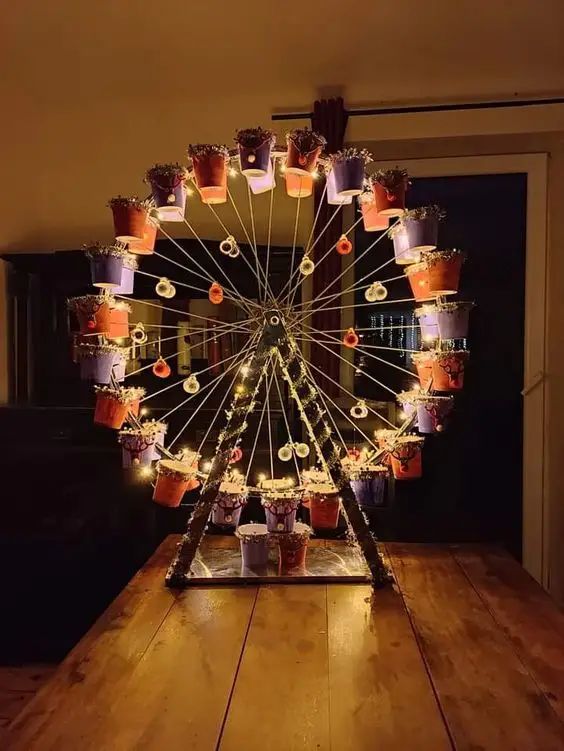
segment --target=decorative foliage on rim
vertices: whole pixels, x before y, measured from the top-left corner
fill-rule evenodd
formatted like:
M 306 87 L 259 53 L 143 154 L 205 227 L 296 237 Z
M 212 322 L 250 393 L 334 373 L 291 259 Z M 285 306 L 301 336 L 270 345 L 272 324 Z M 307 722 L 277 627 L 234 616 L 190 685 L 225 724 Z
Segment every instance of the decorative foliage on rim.
M 162 179 L 170 181 L 181 181 L 186 180 L 187 176 L 186 168 L 178 163 L 158 163 L 147 170 L 144 180 L 145 182 L 149 183 L 153 181 Z
M 109 386 L 103 386 L 95 385 L 94 387 L 95 393 L 103 395 L 125 404 L 138 400 L 144 397 L 146 393 L 145 389 L 141 387 L 120 387 L 116 388 Z
M 120 257 L 124 257 L 127 253 L 127 246 L 124 244 L 118 243 L 111 245 L 96 241 L 83 246 L 86 256 L 90 258 L 102 255 Z
M 291 140 L 298 150 L 303 153 L 308 153 L 318 148 L 325 148 L 327 141 L 324 136 L 306 127 L 304 128 L 295 128 L 286 135 L 287 140 Z
M 145 199 L 141 199 L 137 196 L 125 197 L 119 195 L 110 199 L 109 200 L 107 205 L 111 208 L 118 207 L 116 206 L 136 208 L 139 210 L 147 211 L 152 206 L 152 202 Z
M 362 159 L 365 165 L 373 161 L 373 155 L 366 149 L 359 149 L 355 147 L 347 147 L 328 156 L 331 162 L 331 163 L 347 161 L 351 159 Z
M 395 169 L 381 170 L 383 169 L 378 170 L 370 176 L 371 183 L 378 183 L 388 190 L 393 190 L 399 188 L 397 187 L 403 184 L 406 188 L 410 183 L 407 169 L 393 168 Z
M 432 204 L 432 205 L 417 207 L 406 211 L 403 216 L 401 221 L 404 222 L 407 220 L 418 220 L 430 218 L 434 218 L 438 221 L 442 221 L 446 216 L 446 211 L 441 207 L 436 204 Z
M 237 129 L 234 139 L 235 143 L 246 148 L 253 149 L 258 148 L 268 141 L 272 144 L 276 142 L 276 137 L 273 131 L 258 126 L 254 128 Z
M 227 160 L 229 157 L 229 151 L 226 145 L 218 144 L 211 144 L 199 143 L 197 144 L 190 144 L 187 149 L 188 155 L 191 159 L 198 158 L 203 158 L 215 155 L 222 155 Z

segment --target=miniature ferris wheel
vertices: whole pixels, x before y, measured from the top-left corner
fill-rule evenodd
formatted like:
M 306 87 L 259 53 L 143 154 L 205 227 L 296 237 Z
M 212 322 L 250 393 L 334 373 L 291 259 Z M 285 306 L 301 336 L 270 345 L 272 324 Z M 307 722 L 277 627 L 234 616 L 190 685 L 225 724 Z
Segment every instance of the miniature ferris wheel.
M 163 506 L 178 507 L 187 491 L 200 491 L 190 521 L 166 576 L 169 586 L 190 585 L 192 565 L 210 519 L 224 529 L 235 529 L 240 540 L 243 567 L 253 572 L 266 566 L 275 540 L 282 566 L 291 571 L 303 570 L 309 534 L 335 528 L 343 518 L 349 542 L 363 556 L 374 585 L 384 584 L 389 577 L 362 509 L 380 494 L 389 474 L 399 480 L 417 479 L 422 473 L 422 447 L 425 435 L 444 430 L 453 404 L 453 393 L 462 388 L 469 353 L 465 347 L 471 303 L 455 301 L 464 255 L 459 251 L 438 249 L 438 233 L 443 213 L 436 205 L 406 209 L 407 174 L 403 169 L 373 171 L 369 152 L 350 148 L 325 156 L 325 138 L 306 128 L 290 132 L 282 149 L 271 131 L 255 128 L 238 131 L 235 149 L 213 144 L 190 145 L 187 164 L 156 164 L 144 176 L 151 190 L 150 198 L 118 197 L 111 200 L 115 241 L 86 246 L 96 293 L 68 300 L 78 325 L 74 349 L 82 379 L 95 383 L 95 423 L 117 430 L 125 465 L 155 478 L 153 500 Z M 149 324 L 131 319 L 127 296 L 133 293 L 135 274 L 151 275 L 139 268 L 145 254 L 160 256 L 167 273 L 156 277 L 155 291 L 163 303 L 135 300 L 136 304 L 187 314 L 171 304 L 179 286 L 204 295 L 219 312 L 227 306 L 237 314 L 228 320 L 190 312 L 190 332 L 199 335 L 198 346 L 235 336 L 241 346 L 208 366 L 162 386 L 172 376 L 171 355 L 161 355 L 162 331 L 158 338 L 158 357 L 143 368 L 131 368 L 129 361 L 135 348 L 149 345 Z M 386 267 L 399 264 L 411 297 L 421 333 L 421 349 L 408 351 L 417 374 L 386 359 L 386 346 L 365 345 L 354 326 L 340 332 L 312 326 L 322 312 L 341 308 L 343 294 L 363 290 L 366 306 L 393 305 L 388 293 Z M 368 399 L 361 399 L 322 369 L 309 354 L 312 343 L 355 369 L 354 358 L 344 356 L 348 349 L 418 379 L 415 388 L 399 392 L 367 373 L 367 378 L 387 390 L 403 409 L 403 420 L 394 423 Z M 343 290 L 340 283 L 345 271 L 331 279 L 321 291 L 310 298 L 301 294 L 305 281 L 321 268 L 329 254 L 353 254 L 354 230 L 360 224 L 376 238 L 348 263 L 348 270 L 370 253 L 370 271 Z M 288 272 L 275 286 L 271 266 L 272 231 L 277 180 L 295 202 L 293 239 Z M 323 201 L 335 207 L 330 220 L 351 203 L 359 213 L 335 243 L 320 257 L 313 252 L 330 223 L 317 226 Z M 202 238 L 186 209 L 187 193 L 207 206 L 225 237 L 217 243 Z M 199 445 L 179 451 L 178 442 L 189 434 L 191 422 L 214 392 L 223 396 Z M 281 405 L 286 387 L 302 422 L 299 434 L 282 407 L 284 442 L 272 435 L 270 413 L 274 399 Z M 144 420 L 141 406 L 165 391 L 179 393 L 177 404 L 161 420 Z M 266 523 L 239 525 L 241 512 L 252 493 L 260 495 Z M 252 471 L 263 424 L 267 424 L 269 468 L 253 483 Z M 169 223 L 182 223 L 199 246 L 199 258 L 166 231 Z M 254 282 L 254 295 L 240 293 L 229 263 L 243 263 Z M 158 233 L 182 254 L 182 263 L 154 249 Z M 131 379 L 146 369 L 159 385 L 151 392 L 131 384 Z M 180 408 L 190 409 L 188 419 L 173 436 L 166 421 Z M 312 216 L 309 237 L 301 252 L 297 246 L 298 222 Z M 384 237 L 393 237 L 393 255 L 377 262 L 375 249 Z M 351 426 L 364 442 L 362 452 L 345 441 L 343 425 Z M 236 202 L 231 179 L 245 180 L 246 209 Z M 204 463 L 202 457 L 212 430 L 220 430 L 212 459 Z M 257 212 L 265 212 L 266 242 L 257 243 Z M 287 462 L 295 476 L 275 477 L 275 462 Z M 382 428 L 370 436 L 361 426 L 371 414 Z M 323 386 L 329 380 L 342 396 L 338 402 Z M 304 203 L 318 195 L 317 211 L 304 211 Z M 308 509 L 307 524 L 296 520 L 299 507 Z M 222 212 L 222 204 L 231 207 L 230 220 Z

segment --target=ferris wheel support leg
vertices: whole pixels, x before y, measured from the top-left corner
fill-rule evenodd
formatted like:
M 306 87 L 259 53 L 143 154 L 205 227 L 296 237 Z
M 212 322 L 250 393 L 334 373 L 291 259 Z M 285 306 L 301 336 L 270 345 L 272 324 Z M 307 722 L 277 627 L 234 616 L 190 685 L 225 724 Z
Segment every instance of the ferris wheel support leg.
M 183 588 L 190 585 L 190 568 L 205 532 L 209 517 L 221 483 L 227 471 L 232 453 L 247 426 L 247 419 L 254 407 L 254 402 L 266 370 L 266 366 L 271 353 L 271 348 L 260 344 L 249 362 L 249 372 L 245 382 L 245 391 L 234 398 L 228 411 L 229 417 L 220 435 L 210 471 L 202 489 L 199 499 L 189 520 L 186 532 L 179 543 L 175 556 L 168 569 L 165 580 L 168 587 Z
M 291 395 L 296 402 L 301 417 L 324 470 L 328 472 L 341 493 L 343 511 L 349 532 L 356 540 L 360 547 L 372 577 L 373 588 L 381 588 L 391 583 L 393 578 L 380 553 L 376 539 L 369 527 L 366 517 L 360 508 L 341 464 L 339 447 L 332 438 L 332 430 L 325 416 L 325 411 L 320 403 L 319 397 L 293 338 L 289 337 L 288 342 L 279 346 L 278 351 L 279 362 L 284 376 L 288 383 Z

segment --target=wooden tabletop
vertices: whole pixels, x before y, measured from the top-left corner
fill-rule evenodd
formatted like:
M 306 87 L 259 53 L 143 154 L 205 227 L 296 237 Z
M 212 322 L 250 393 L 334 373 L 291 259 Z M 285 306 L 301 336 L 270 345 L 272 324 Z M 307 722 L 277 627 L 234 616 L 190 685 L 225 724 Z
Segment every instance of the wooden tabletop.
M 354 584 L 275 585 L 196 588 L 174 593 L 163 586 L 163 576 L 177 538 L 167 540 L 63 662 L 54 675 L 10 726 L 1 746 L 12 751 L 255 751 L 441 751 L 451 749 L 470 751 L 564 751 L 564 616 L 538 586 L 506 553 L 486 547 L 386 544 L 386 553 L 398 584 L 372 596 L 369 586 Z

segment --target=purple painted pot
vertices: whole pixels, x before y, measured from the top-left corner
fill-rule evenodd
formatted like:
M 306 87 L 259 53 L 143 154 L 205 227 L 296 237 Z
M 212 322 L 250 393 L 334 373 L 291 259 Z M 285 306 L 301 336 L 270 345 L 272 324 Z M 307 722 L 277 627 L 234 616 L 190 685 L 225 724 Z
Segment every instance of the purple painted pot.
M 219 493 L 213 507 L 211 520 L 215 525 L 226 527 L 235 527 L 238 525 L 241 513 L 243 508 L 246 504 L 246 498 L 242 495 L 223 493 Z
M 293 532 L 296 520 L 296 514 L 300 501 L 295 499 L 269 499 L 267 500 L 263 499 L 262 503 L 265 512 L 267 528 L 269 532 Z
M 469 322 L 469 315 L 472 304 L 466 303 L 452 303 L 438 310 L 436 314 L 437 319 L 438 329 L 441 339 L 459 339 L 466 338 L 468 334 Z
M 256 148 L 244 147 L 240 143 L 238 147 L 241 169 L 241 173 L 248 177 L 264 177 L 269 171 L 272 147 L 272 142 L 268 140 Z
M 162 429 L 155 433 L 155 441 L 153 447 L 153 460 L 159 460 L 162 458 L 160 453 L 157 448 L 157 444 L 164 446 L 165 444 L 167 430 L 167 426 L 163 425 Z
M 242 560 L 242 566 L 245 568 L 262 568 L 266 566 L 268 562 L 268 531 L 266 525 L 262 524 L 247 524 L 239 527 L 235 533 L 240 540 Z
M 79 348 L 80 376 L 82 380 L 93 381 L 99 384 L 109 384 L 115 357 L 114 351 L 105 352 L 103 351 L 93 354 L 82 355 Z
M 154 444 L 154 435 L 145 432 L 141 433 L 126 433 L 120 435 L 120 441 L 122 448 L 122 468 L 127 469 L 134 467 L 149 466 L 153 460 Z
M 431 399 L 422 401 L 417 405 L 417 409 L 418 429 L 420 433 L 428 434 L 438 432 L 440 432 L 443 428 L 445 420 L 452 409 L 453 405 L 452 397 L 432 397 Z
M 134 290 L 134 281 L 135 269 L 124 265 L 121 274 L 121 281 L 119 286 L 112 289 L 112 293 L 126 295 L 132 294 Z
M 94 286 L 104 288 L 117 287 L 121 284 L 123 264 L 123 256 L 119 256 L 106 254 L 98 254 L 92 256 L 90 260 L 92 283 Z
M 125 377 L 125 373 L 127 358 L 123 355 L 119 353 L 115 353 L 113 363 L 113 374 L 116 381 L 120 382 L 124 381 Z
M 438 338 L 439 334 L 438 321 L 437 319 L 438 313 L 434 310 L 417 309 L 416 312 L 420 328 L 422 341 L 429 341 Z
M 375 475 L 375 476 L 352 480 L 350 482 L 351 487 L 355 495 L 356 500 L 361 507 L 367 507 L 382 506 L 384 502 L 386 479 L 384 475 Z
M 332 173 L 334 176 L 334 184 L 337 196 L 355 196 L 361 194 L 364 179 L 365 167 L 365 160 L 359 157 L 352 157 L 350 158 L 332 162 Z
M 168 185 L 162 182 L 151 181 L 152 196 L 158 210 L 158 218 L 162 221 L 183 221 L 185 212 L 186 198 L 186 189 L 184 181 L 180 180 L 179 182 Z M 173 194 L 174 202 L 168 200 Z
M 408 247 L 413 250 L 432 250 L 437 247 L 438 239 L 438 222 L 437 218 L 433 216 L 418 219 L 405 218 L 403 222 L 407 235 L 408 243 Z
M 420 262 L 420 251 L 412 250 L 409 243 L 409 238 L 405 227 L 401 227 L 395 231 L 392 236 L 394 251 L 395 261 L 397 264 L 404 265 Z

